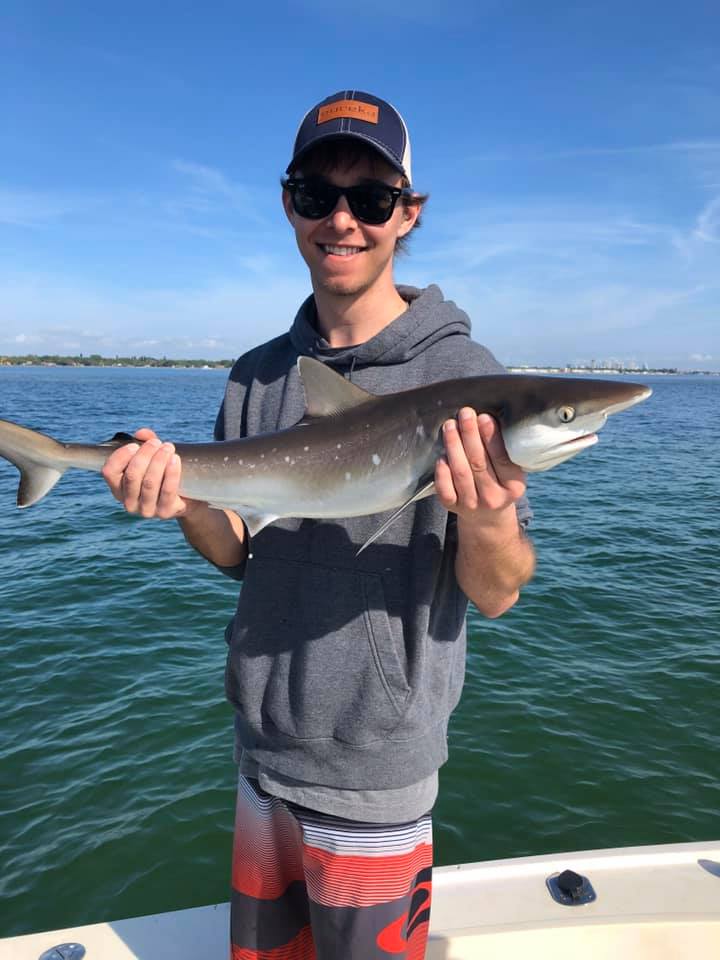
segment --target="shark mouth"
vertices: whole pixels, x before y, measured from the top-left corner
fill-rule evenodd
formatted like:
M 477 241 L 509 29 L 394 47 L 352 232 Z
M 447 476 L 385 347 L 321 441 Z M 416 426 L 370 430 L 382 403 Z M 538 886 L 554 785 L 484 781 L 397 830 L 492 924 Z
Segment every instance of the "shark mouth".
M 585 447 L 593 445 L 598 442 L 598 437 L 596 433 L 592 432 L 582 436 L 564 441 L 557 446 L 560 448 L 583 449 Z
M 532 467 L 528 468 L 528 472 L 543 471 L 566 460 L 588 447 L 595 445 L 598 441 L 597 433 L 589 433 L 557 444 L 538 455 Z

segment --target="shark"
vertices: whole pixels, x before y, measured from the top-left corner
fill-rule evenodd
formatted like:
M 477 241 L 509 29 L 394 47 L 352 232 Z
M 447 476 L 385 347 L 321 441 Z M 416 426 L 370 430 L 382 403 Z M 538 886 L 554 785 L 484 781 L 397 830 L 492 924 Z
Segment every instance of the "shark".
M 370 394 L 317 360 L 300 356 L 297 366 L 307 402 L 304 416 L 292 428 L 225 442 L 177 443 L 175 447 L 182 464 L 179 495 L 238 512 L 252 536 L 277 519 L 289 517 L 335 519 L 392 512 L 357 552 L 371 544 L 411 503 L 434 493 L 434 464 L 443 453 L 442 425 L 466 406 L 493 416 L 499 425 L 509 459 L 528 473 L 545 471 L 573 457 L 598 441 L 597 434 L 610 416 L 631 407 L 652 395 L 649 386 L 624 381 L 517 374 L 486 375 L 446 380 L 395 393 Z M 99 444 L 64 442 L 7 420 L 0 420 L 0 454 L 20 471 L 16 505 L 27 508 L 42 499 L 69 468 L 100 472 L 112 450 L 137 440 L 125 432 Z

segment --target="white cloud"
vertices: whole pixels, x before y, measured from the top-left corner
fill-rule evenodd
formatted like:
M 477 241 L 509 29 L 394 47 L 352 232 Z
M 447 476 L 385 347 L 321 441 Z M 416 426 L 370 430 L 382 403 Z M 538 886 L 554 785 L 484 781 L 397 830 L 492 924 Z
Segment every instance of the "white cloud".
M 702 241 L 710 243 L 716 243 L 720 242 L 720 195 L 718 195 L 707 204 L 698 217 L 693 236 Z
M 267 219 L 261 215 L 257 208 L 256 199 L 257 192 L 240 183 L 233 181 L 218 169 L 193 162 L 177 159 L 173 164 L 174 169 L 188 180 L 190 193 L 177 202 L 182 206 L 200 213 L 220 212 L 220 208 L 227 210 L 228 206 L 234 211 L 241 214 L 245 218 L 262 225 L 267 225 Z
M 683 217 L 649 213 L 638 203 L 608 204 L 569 200 L 567 196 L 536 196 L 524 203 L 468 197 L 459 213 L 454 199 L 435 198 L 424 229 L 412 240 L 411 255 L 398 261 L 397 280 L 422 286 L 435 281 L 472 316 L 476 338 L 488 343 L 504 360 L 554 362 L 585 356 L 632 355 L 639 360 L 679 366 L 688 361 L 688 342 L 703 345 L 694 363 L 718 364 L 720 341 L 717 243 L 720 238 L 720 195 L 705 197 Z M 162 196 L 134 196 L 121 211 L 117 196 L 111 208 L 143 239 L 141 263 L 130 280 L 127 257 L 115 260 L 98 248 L 88 252 L 88 265 L 61 273 L 0 265 L 0 350 L 20 352 L 42 341 L 52 353 L 64 343 L 80 344 L 81 352 L 164 354 L 168 356 L 231 356 L 286 329 L 309 288 L 308 277 L 274 199 L 275 223 L 259 224 L 246 188 L 216 168 L 180 159 L 173 166 L 179 178 Z M 205 243 L 177 239 L 180 230 L 218 241 L 208 257 Z M 148 239 L 151 227 L 171 230 L 174 242 L 168 252 L 165 235 Z M 37 211 L 64 208 L 37 196 Z M 94 279 L 93 262 L 100 262 L 103 279 Z M 117 240 L 115 224 L 102 235 Z
M 90 193 L 59 191 L 33 191 L 0 186 L 0 224 L 21 227 L 35 227 L 54 223 L 97 207 L 102 202 L 98 194 Z
M 0 306 L 0 351 L 16 353 L 28 351 L 55 352 L 71 344 L 76 352 L 115 354 L 145 352 L 170 356 L 194 357 L 209 351 L 209 357 L 232 356 L 288 328 L 300 303 L 309 292 L 309 283 L 299 270 L 296 275 L 275 275 L 271 296 L 264 277 L 252 277 L 249 281 L 219 280 L 188 289 L 147 289 L 131 292 L 94 289 L 49 275 L 26 274 L 20 275 L 0 274 L 3 299 Z
M 669 153 L 715 153 L 720 154 L 720 140 L 686 140 L 684 141 L 672 141 L 661 143 L 606 147 L 581 147 L 539 154 L 545 159 L 556 159 L 613 156 L 628 156 L 638 154 Z

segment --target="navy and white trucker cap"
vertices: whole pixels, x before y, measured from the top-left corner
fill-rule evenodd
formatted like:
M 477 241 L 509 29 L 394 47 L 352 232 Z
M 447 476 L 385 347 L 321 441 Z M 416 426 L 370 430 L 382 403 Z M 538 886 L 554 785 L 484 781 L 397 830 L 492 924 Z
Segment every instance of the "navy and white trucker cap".
M 329 96 L 307 112 L 300 125 L 295 138 L 292 160 L 287 169 L 288 174 L 298 165 L 298 161 L 314 146 L 323 141 L 348 137 L 366 142 L 376 150 L 411 183 L 411 151 L 407 127 L 401 115 L 392 105 L 373 95 L 355 90 L 345 90 Z

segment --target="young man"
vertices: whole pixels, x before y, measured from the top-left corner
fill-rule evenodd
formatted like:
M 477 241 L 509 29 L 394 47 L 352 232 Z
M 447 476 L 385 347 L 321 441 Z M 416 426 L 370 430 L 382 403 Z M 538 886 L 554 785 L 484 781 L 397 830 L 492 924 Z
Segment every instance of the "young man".
M 233 862 L 232 956 L 239 959 L 423 957 L 428 929 L 432 854 L 429 812 L 437 795 L 437 770 L 447 757 L 446 730 L 463 685 L 467 599 L 489 618 L 499 616 L 514 603 L 533 570 L 533 550 L 523 531 L 530 515 L 522 471 L 508 460 L 499 430 L 490 417 L 465 408 L 442 428 L 446 454 L 435 466 L 436 495 L 414 503 L 358 558 L 355 551 L 382 522 L 377 516 L 333 522 L 302 519 L 277 521 L 250 539 L 239 515 L 179 497 L 180 461 L 150 430 L 137 432 L 142 445 L 121 448 L 109 458 L 104 474 L 115 496 L 134 514 L 178 519 L 188 541 L 212 563 L 243 582 L 237 611 L 228 628 L 227 695 L 235 708 L 239 782 Z M 397 111 L 382 99 L 355 90 L 330 96 L 307 113 L 299 128 L 281 199 L 310 274 L 313 293 L 301 306 L 289 332 L 241 356 L 232 370 L 216 426 L 216 439 L 231 439 L 290 426 L 304 414 L 304 396 L 296 365 L 298 356 L 313 356 L 370 393 L 388 393 L 446 379 L 503 370 L 489 352 L 471 339 L 469 319 L 433 286 L 421 290 L 393 285 L 394 253 L 418 223 L 424 198 L 413 191 L 407 128 Z

